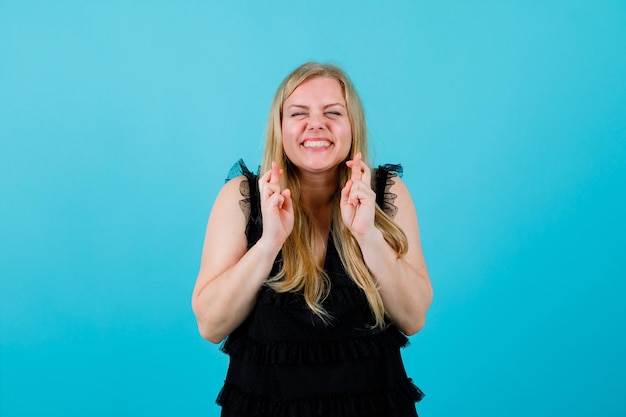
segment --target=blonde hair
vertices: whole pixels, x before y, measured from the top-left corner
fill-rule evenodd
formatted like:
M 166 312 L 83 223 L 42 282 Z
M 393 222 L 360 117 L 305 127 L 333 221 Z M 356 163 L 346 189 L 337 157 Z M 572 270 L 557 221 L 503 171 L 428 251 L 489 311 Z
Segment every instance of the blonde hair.
M 270 110 L 266 133 L 266 143 L 261 168 L 262 174 L 270 169 L 272 161 L 276 161 L 284 170 L 281 187 L 290 188 L 292 195 L 295 221 L 293 230 L 282 247 L 282 265 L 279 273 L 268 281 L 268 285 L 278 292 L 302 291 L 307 305 L 315 314 L 324 319 L 329 317 L 322 304 L 330 289 L 330 279 L 313 255 L 319 240 L 312 219 L 299 204 L 300 190 L 300 183 L 293 166 L 287 158 L 283 149 L 282 130 L 283 105 L 287 99 L 300 84 L 312 78 L 323 77 L 336 79 L 340 83 L 346 103 L 346 108 L 352 131 L 352 145 L 346 160 L 354 158 L 357 153 L 361 152 L 362 161 L 369 166 L 365 116 L 360 99 L 351 81 L 341 69 L 333 65 L 308 62 L 297 68 L 283 80 L 274 97 Z M 382 329 L 385 325 L 385 309 L 375 281 L 365 263 L 357 241 L 342 221 L 339 203 L 341 189 L 349 179 L 350 171 L 344 163 L 338 167 L 338 182 L 332 210 L 332 237 L 343 265 L 351 279 L 364 291 L 374 317 L 373 327 Z M 376 205 L 375 218 L 375 225 L 382 233 L 387 242 L 399 256 L 407 252 L 408 246 L 406 235 L 392 219 Z

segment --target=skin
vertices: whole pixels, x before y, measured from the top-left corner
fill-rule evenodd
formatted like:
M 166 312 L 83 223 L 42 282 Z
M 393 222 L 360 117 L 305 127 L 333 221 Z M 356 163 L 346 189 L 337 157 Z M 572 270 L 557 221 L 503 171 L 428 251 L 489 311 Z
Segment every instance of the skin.
M 324 247 L 330 228 L 332 202 L 337 182 L 337 167 L 347 159 L 352 143 L 352 132 L 341 87 L 337 80 L 330 78 L 314 78 L 304 82 L 288 97 L 283 105 L 283 118 L 281 128 L 283 136 L 283 146 L 285 154 L 297 169 L 302 192 L 300 202 L 314 219 L 318 227 L 319 252 L 315 255 L 319 261 L 324 257 Z
M 212 343 L 219 343 L 243 322 L 254 306 L 258 292 L 270 273 L 273 263 L 283 244 L 293 229 L 294 217 L 290 189 L 281 189 L 280 179 L 284 172 L 273 162 L 271 169 L 258 179 L 263 225 L 263 234 L 257 243 L 248 251 L 245 233 L 246 221 L 239 207 L 241 196 L 238 185 L 245 180 L 242 176 L 229 181 L 223 188 L 216 199 L 208 222 L 201 264 L 192 298 L 192 305 L 201 335 Z M 395 202 L 398 210 L 395 220 L 408 237 L 409 250 L 400 258 L 385 241 L 381 232 L 374 226 L 375 194 L 371 187 L 371 172 L 358 155 L 345 163 L 351 170 L 351 176 L 341 191 L 340 202 L 342 220 L 357 240 L 367 266 L 379 285 L 379 290 L 389 317 L 405 334 L 412 335 L 423 327 L 427 311 L 432 300 L 432 289 L 421 247 L 416 211 L 409 192 L 400 178 L 395 178 L 390 191 L 397 195 Z M 338 174 L 338 167 L 347 158 L 351 145 L 351 129 L 341 88 L 337 80 L 329 78 L 314 78 L 301 84 L 287 99 L 283 105 L 283 148 L 290 161 L 296 166 L 301 186 L 301 204 L 314 218 L 320 240 L 320 252 L 316 254 L 320 262 L 324 255 L 324 243 L 330 228 L 332 201 Z

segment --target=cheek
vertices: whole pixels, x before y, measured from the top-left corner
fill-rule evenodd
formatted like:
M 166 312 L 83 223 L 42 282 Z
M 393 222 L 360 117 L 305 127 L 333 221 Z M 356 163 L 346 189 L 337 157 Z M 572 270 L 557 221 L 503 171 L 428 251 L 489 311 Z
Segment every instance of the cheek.
M 341 131 L 343 136 L 351 138 L 352 134 L 352 130 L 350 122 L 348 118 L 344 118 L 338 125 L 337 128 Z
M 293 125 L 286 123 L 288 124 L 283 124 L 282 129 L 282 146 L 284 151 L 288 158 L 290 158 L 293 150 L 297 147 L 298 137 L 297 133 L 295 130 Z
M 348 125 L 346 129 L 345 136 L 346 134 L 346 140 L 345 157 L 347 158 L 350 154 L 350 150 L 352 149 L 353 143 L 352 131 L 350 126 Z
M 351 147 L 353 138 L 352 135 L 352 130 L 350 125 L 348 123 L 348 125 L 344 127 L 343 135 L 345 140 L 349 143 L 349 147 Z
M 282 133 L 282 135 L 285 141 L 290 140 L 295 140 L 299 134 L 298 125 L 293 123 L 283 123 L 281 127 Z
M 350 151 L 352 147 L 352 143 L 350 142 L 346 142 L 346 145 L 344 146 L 342 154 L 343 154 L 343 158 L 345 159 L 350 155 Z
M 295 132 L 293 131 L 293 127 L 292 127 L 288 125 L 287 126 L 283 126 L 282 134 L 283 138 L 283 147 L 286 147 L 293 146 L 293 143 L 296 142 L 297 136 Z

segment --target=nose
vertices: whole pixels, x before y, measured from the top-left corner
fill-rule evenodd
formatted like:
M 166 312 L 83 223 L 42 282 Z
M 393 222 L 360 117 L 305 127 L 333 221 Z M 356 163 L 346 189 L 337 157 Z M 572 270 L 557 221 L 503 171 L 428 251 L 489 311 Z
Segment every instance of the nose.
M 323 118 L 323 114 L 320 114 L 316 112 L 310 114 L 308 124 L 308 128 L 309 130 L 322 129 L 325 127 Z

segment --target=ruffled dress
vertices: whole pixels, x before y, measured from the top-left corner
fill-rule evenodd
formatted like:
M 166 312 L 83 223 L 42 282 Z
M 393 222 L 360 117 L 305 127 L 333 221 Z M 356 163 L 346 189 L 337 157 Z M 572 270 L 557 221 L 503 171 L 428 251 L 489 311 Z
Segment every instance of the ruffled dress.
M 391 323 L 383 330 L 372 330 L 370 326 L 374 321 L 365 295 L 347 275 L 331 238 L 329 237 L 324 267 L 331 280 L 331 292 L 322 304 L 332 318 L 325 322 L 307 308 L 302 294 L 298 292 L 278 293 L 267 286 L 261 287 L 255 307 L 245 321 L 230 335 L 222 346 L 222 350 L 231 357 L 224 385 L 216 401 L 222 408 L 222 417 L 416 417 L 415 403 L 425 395 L 407 377 L 399 350 L 408 344 L 408 339 Z M 240 160 L 229 174 L 229 178 L 244 174 L 248 181 L 243 181 L 241 187 L 243 199 L 240 204 L 248 218 L 246 231 L 249 248 L 261 237 L 262 225 L 257 178 Z M 377 195 L 377 203 L 387 212 L 392 214 L 394 196 L 388 192 L 394 176 L 402 174 L 401 166 L 385 165 L 374 170 L 373 186 Z M 280 253 L 274 263 L 271 275 L 278 273 L 281 257 Z

